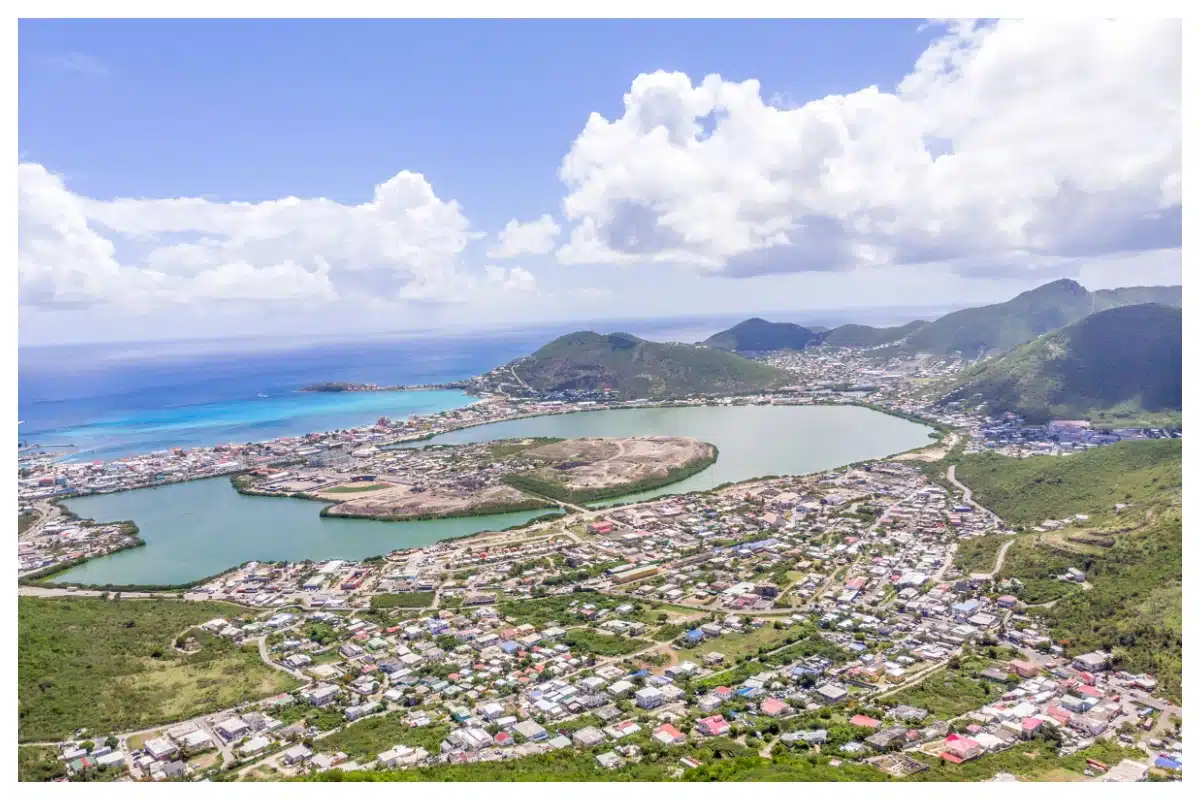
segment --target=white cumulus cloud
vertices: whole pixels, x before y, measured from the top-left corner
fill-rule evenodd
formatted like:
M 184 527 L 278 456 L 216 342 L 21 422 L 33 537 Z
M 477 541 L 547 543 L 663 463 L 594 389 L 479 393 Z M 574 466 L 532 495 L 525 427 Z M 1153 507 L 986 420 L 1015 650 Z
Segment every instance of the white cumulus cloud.
M 561 228 L 551 215 L 545 214 L 538 219 L 527 223 L 522 223 L 516 220 L 510 220 L 498 235 L 499 243 L 488 251 L 489 258 L 509 258 L 522 255 L 543 255 L 552 251 Z
M 537 288 L 535 276 L 522 267 L 505 268 L 487 264 L 484 269 L 487 280 L 487 285 L 481 288 L 481 294 L 497 289 L 524 294 L 535 292 Z
M 731 276 L 954 260 L 965 275 L 973 261 L 1073 258 L 1174 248 L 1181 243 L 1182 136 L 1181 27 L 1177 21 L 1095 19 L 1086 21 L 949 22 L 893 92 L 874 87 L 781 108 L 763 99 L 758 81 L 732 82 L 711 74 L 696 85 L 682 73 L 641 74 L 634 80 L 618 119 L 592 114 L 560 166 L 569 239 L 557 252 L 564 263 L 676 263 Z
M 248 301 L 330 300 L 359 297 L 452 301 L 471 284 L 459 268 L 459 257 L 473 235 L 458 203 L 440 200 L 422 175 L 404 171 L 376 187 L 370 201 L 352 206 L 324 198 L 302 199 L 291 197 L 267 202 L 218 202 L 197 198 L 99 200 L 74 194 L 62 179 L 38 164 L 23 163 L 18 166 L 20 299 L 24 304 L 46 306 L 113 304 L 132 307 L 193 300 Z

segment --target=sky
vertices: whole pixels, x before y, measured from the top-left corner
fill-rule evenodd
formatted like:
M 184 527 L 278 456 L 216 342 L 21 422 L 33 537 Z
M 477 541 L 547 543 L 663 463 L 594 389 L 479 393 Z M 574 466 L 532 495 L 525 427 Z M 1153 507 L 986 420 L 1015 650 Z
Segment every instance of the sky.
M 1168 21 L 235 21 L 23 20 L 19 24 L 18 201 L 20 344 L 229 336 L 345 334 L 704 314 L 787 315 L 851 308 L 961 306 L 999 301 L 1044 282 L 1070 276 L 1092 289 L 1182 282 L 1182 26 Z

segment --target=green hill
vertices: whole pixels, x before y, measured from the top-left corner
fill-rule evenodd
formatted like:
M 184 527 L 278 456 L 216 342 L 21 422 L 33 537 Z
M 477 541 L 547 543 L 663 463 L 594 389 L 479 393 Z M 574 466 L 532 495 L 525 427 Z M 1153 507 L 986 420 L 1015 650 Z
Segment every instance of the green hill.
M 956 477 L 973 490 L 973 498 L 1011 524 L 1036 525 L 1046 519 L 1081 513 L 1092 515 L 1093 524 L 1113 516 L 1114 503 L 1122 502 L 1144 510 L 1157 503 L 1175 504 L 1180 503 L 1182 439 L 1156 439 L 1122 442 L 1063 457 L 1036 457 L 1020 459 L 993 453 L 980 453 L 963 456 L 956 468 Z
M 1043 520 L 1086 514 L 1090 518 L 1056 533 L 1019 533 L 1009 550 L 1000 577 L 1022 580 L 1021 599 L 1034 604 L 1055 600 L 1054 606 L 1032 609 L 1051 620 L 1054 640 L 1064 643 L 1070 655 L 1100 648 L 1113 651 L 1118 668 L 1155 674 L 1166 697 L 1181 697 L 1182 630 L 1182 443 L 1181 439 L 1124 442 L 1063 457 L 1010 458 L 990 453 L 964 456 L 956 468 L 957 478 L 972 489 L 976 500 L 1014 525 L 1037 525 Z M 1057 579 L 1067 566 L 1085 571 L 1089 589 Z M 1115 503 L 1128 505 L 1118 514 Z
M 928 321 L 918 320 L 901 326 L 878 328 L 866 325 L 852 324 L 843 325 L 833 329 L 822 337 L 824 343 L 837 347 L 874 347 L 893 343 L 912 335 L 930 325 Z
M 1152 303 L 1177 307 L 1182 307 L 1182 286 L 1151 286 L 1149 287 L 1128 287 L 1109 290 L 1099 290 L 1093 293 L 1095 300 L 1095 310 L 1099 311 L 1122 306 Z
M 557 339 L 512 365 L 520 379 L 537 391 L 582 391 L 611 390 L 625 398 L 675 396 L 697 394 L 726 394 L 749 393 L 781 387 L 793 381 L 789 373 L 718 349 L 647 341 L 626 333 L 600 334 L 588 331 L 569 334 Z
M 965 309 L 948 314 L 928 324 L 913 323 L 899 328 L 872 328 L 868 326 L 843 326 L 826 335 L 825 341 L 838 346 L 871 347 L 908 337 L 894 349 L 888 348 L 883 353 L 897 355 L 919 353 L 950 355 L 958 352 L 969 358 L 1011 349 L 1040 335 L 1062 327 L 1096 312 L 1129 305 L 1152 303 L 1182 307 L 1182 287 L 1131 287 L 1091 292 L 1075 281 L 1062 279 L 1023 293 L 1003 303 Z
M 738 352 L 756 352 L 778 350 L 801 350 L 808 346 L 820 342 L 820 335 L 809 329 L 793 323 L 779 322 L 769 322 L 760 318 L 751 318 L 706 339 L 703 343 L 709 347 Z
M 962 310 L 943 316 L 910 337 L 904 347 L 911 352 L 925 352 L 941 355 L 959 352 L 970 359 L 987 352 L 1008 350 L 1041 334 L 1064 326 L 1089 314 L 1092 307 L 1091 292 L 1072 280 L 1060 280 L 1023 293 L 1004 303 Z
M 970 403 L 977 399 L 993 413 L 1014 411 L 1036 422 L 1054 418 L 1086 418 L 1111 424 L 1170 424 L 1178 419 L 1182 396 L 1182 312 L 1178 308 L 1149 304 L 1115 308 L 1097 313 L 1019 347 L 1002 356 L 977 365 L 957 375 L 945 400 L 963 399 Z

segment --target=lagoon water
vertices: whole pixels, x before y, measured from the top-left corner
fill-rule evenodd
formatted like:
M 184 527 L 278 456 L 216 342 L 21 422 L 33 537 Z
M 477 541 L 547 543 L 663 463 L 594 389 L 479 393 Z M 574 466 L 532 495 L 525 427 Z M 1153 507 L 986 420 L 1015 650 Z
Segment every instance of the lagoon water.
M 692 437 L 718 446 L 718 461 L 703 472 L 661 489 L 620 498 L 617 502 L 646 499 L 665 494 L 703 491 L 725 483 L 770 475 L 804 474 L 906 451 L 930 443 L 931 428 L 857 406 L 709 406 L 610 410 L 556 415 L 503 422 L 446 433 L 420 444 L 454 444 L 507 438 L 671 435 Z
M 216 478 L 132 491 L 84 497 L 67 501 L 66 506 L 82 517 L 110 521 L 133 519 L 147 545 L 93 560 L 53 577 L 54 582 L 66 581 L 100 585 L 179 584 L 212 575 L 249 560 L 360 559 L 407 547 L 419 546 L 484 530 L 499 530 L 522 523 L 547 511 L 520 512 L 482 517 L 406 522 L 327 518 L 319 516 L 323 503 L 300 499 L 245 496 L 235 492 L 228 478 Z
M 174 584 L 202 578 L 248 560 L 293 560 L 365 557 L 481 531 L 499 530 L 537 516 L 538 512 L 413 522 L 332 519 L 319 516 L 320 503 L 305 500 L 243 496 L 234 491 L 227 477 L 69 500 L 67 506 L 82 517 L 105 521 L 132 519 L 139 525 L 146 546 L 91 561 L 57 576 L 55 580 L 97 584 Z M 508 421 L 452 432 L 419 444 L 447 444 L 533 436 L 563 437 L 661 435 L 691 436 L 718 446 L 718 462 L 703 472 L 660 490 L 627 497 L 621 501 L 706 489 L 725 483 L 767 475 L 803 474 L 905 451 L 929 443 L 930 428 L 860 407 L 844 406 L 732 406 L 605 410 Z

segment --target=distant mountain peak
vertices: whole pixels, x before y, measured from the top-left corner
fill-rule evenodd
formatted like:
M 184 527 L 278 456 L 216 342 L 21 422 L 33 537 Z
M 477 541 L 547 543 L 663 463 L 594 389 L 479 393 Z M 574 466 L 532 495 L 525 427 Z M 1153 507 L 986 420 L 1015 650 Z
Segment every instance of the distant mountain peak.
M 820 342 L 820 335 L 809 329 L 794 323 L 782 322 L 772 322 L 755 317 L 743 321 L 726 330 L 713 335 L 702 343 L 709 347 L 737 352 L 752 352 L 776 350 L 800 350 Z
M 648 341 L 627 333 L 575 332 L 556 339 L 520 361 L 519 372 L 522 379 L 537 391 L 585 393 L 610 390 L 623 397 L 676 396 L 694 394 L 751 393 L 786 385 L 792 379 L 788 372 L 715 349 Z

